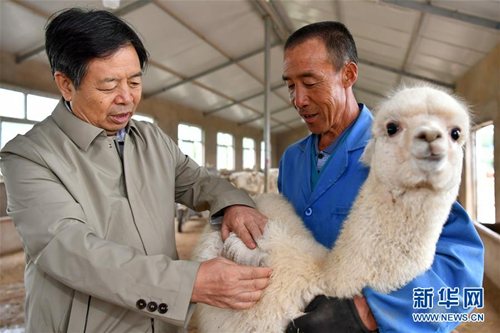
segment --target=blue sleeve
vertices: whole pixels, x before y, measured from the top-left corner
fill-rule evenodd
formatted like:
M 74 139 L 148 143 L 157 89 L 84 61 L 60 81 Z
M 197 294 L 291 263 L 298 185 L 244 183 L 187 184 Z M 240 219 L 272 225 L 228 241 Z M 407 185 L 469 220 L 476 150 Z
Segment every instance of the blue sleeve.
M 484 266 L 483 247 L 481 240 L 472 222 L 465 211 L 459 204 L 455 203 L 437 244 L 434 262 L 429 270 L 416 278 L 403 288 L 387 295 L 376 292 L 369 288 L 364 289 L 365 296 L 382 333 L 389 332 L 450 332 L 461 322 L 414 322 L 413 313 L 470 313 L 473 307 L 464 310 L 463 303 L 464 287 L 481 287 L 482 283 Z M 428 288 L 433 287 L 433 303 L 429 309 L 413 309 L 413 288 Z M 443 287 L 458 288 L 458 297 L 459 305 L 448 308 L 438 304 L 439 300 L 438 290 Z
M 280 160 L 279 166 L 279 170 L 277 182 L 278 191 L 282 194 L 282 188 L 283 168 L 282 163 L 283 165 L 284 153 L 282 157 Z

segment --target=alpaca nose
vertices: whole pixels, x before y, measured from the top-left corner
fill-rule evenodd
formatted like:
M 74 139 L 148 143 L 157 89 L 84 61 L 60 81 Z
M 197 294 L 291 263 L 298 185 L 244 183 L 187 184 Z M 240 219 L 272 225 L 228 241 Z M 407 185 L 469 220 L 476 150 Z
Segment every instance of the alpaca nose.
M 438 129 L 438 128 L 425 126 L 420 128 L 416 131 L 415 138 L 421 140 L 425 141 L 429 143 L 433 142 L 438 139 L 443 137 L 443 135 L 442 131 Z

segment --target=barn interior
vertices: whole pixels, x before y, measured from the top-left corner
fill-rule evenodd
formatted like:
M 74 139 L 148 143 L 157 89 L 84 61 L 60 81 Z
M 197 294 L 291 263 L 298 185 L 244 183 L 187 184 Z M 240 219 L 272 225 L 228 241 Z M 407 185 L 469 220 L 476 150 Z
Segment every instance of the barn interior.
M 45 25 L 52 15 L 62 9 L 75 6 L 109 10 L 127 22 L 138 32 L 150 55 L 149 65 L 143 77 L 143 94 L 135 119 L 154 123 L 177 143 L 183 151 L 200 165 L 253 194 L 277 191 L 276 181 L 280 159 L 287 147 L 310 134 L 305 123 L 290 102 L 288 90 L 282 79 L 284 42 L 292 32 L 310 23 L 332 20 L 344 23 L 352 33 L 357 45 L 359 75 L 353 90 L 357 101 L 376 111 L 378 103 L 399 86 L 430 83 L 460 97 L 470 106 L 473 123 L 470 139 L 465 148 L 464 167 L 458 201 L 467 210 L 485 247 L 484 308 L 473 311 L 484 314 L 484 322 L 460 324 L 453 332 L 496 332 L 500 326 L 500 208 L 500 179 L 496 178 L 496 169 L 500 168 L 500 120 L 500 2 L 496 0 L 279 0 L 190 1 L 130 0 L 59 1 L 42 0 L 0 0 L 0 148 L 17 135 L 25 133 L 51 113 L 61 97 L 52 76 L 44 45 Z M 3 180 L 0 173 L 0 332 L 24 332 L 24 259 L 22 245 L 11 218 L 7 215 L 7 197 Z M 177 243 L 180 259 L 187 259 L 206 222 L 207 214 L 177 205 Z

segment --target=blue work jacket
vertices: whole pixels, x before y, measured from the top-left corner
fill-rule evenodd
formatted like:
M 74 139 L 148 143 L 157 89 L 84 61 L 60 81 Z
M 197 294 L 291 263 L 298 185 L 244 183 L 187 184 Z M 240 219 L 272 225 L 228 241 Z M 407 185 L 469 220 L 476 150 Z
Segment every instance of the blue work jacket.
M 430 270 L 416 278 L 403 288 L 389 294 L 381 294 L 367 287 L 363 291 L 381 332 L 449 332 L 461 322 L 418 322 L 413 315 L 417 313 L 457 313 L 462 314 L 470 312 L 473 308 L 464 309 L 463 296 L 465 287 L 481 287 L 484 267 L 482 242 L 466 212 L 458 203 L 454 203 L 450 214 L 437 244 L 435 259 Z M 361 112 L 349 135 L 337 150 L 323 172 L 314 190 L 311 189 L 311 179 L 313 139 L 311 135 L 293 144 L 286 150 L 281 159 L 278 181 L 278 189 L 293 205 L 297 213 L 311 231 L 318 242 L 332 248 L 340 232 L 341 226 L 347 216 L 361 186 L 366 179 L 369 171 L 359 160 L 371 135 L 372 114 L 365 105 L 359 104 Z M 426 308 L 422 309 L 422 303 L 415 303 L 414 288 L 423 288 L 429 293 L 431 287 L 433 296 Z M 457 289 L 453 289 L 451 295 L 440 297 L 439 290 L 443 287 L 458 288 L 458 295 L 454 293 Z M 448 310 L 443 304 L 445 298 L 452 301 Z M 423 289 L 416 289 L 417 295 Z M 454 303 L 457 296 L 459 304 Z

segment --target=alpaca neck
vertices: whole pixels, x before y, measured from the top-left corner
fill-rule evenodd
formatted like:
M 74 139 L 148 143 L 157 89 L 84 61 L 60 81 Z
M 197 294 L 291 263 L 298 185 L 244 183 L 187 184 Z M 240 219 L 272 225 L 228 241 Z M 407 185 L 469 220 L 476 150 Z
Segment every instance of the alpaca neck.
M 361 293 L 362 288 L 369 285 L 380 291 L 385 292 L 397 289 L 430 267 L 434 256 L 436 244 L 453 202 L 456 196 L 456 191 L 435 191 L 425 187 L 409 188 L 395 188 L 379 182 L 373 177 L 369 177 L 361 190 L 348 218 L 345 223 L 332 251 L 325 262 L 327 290 L 333 288 L 339 296 L 350 297 Z

